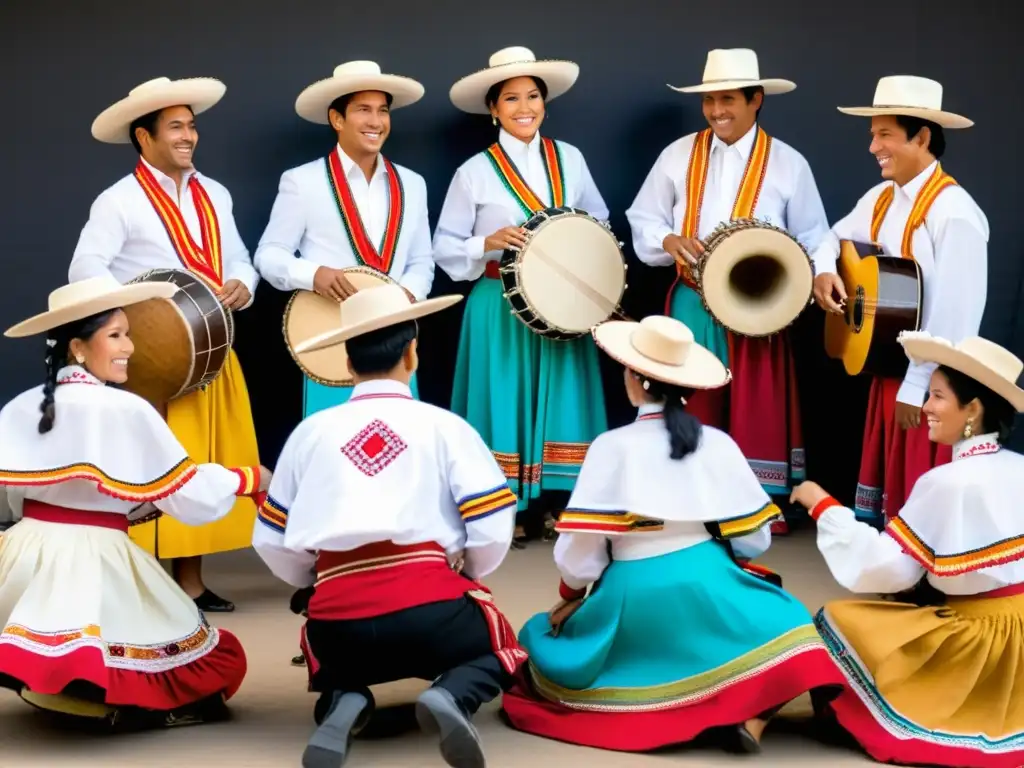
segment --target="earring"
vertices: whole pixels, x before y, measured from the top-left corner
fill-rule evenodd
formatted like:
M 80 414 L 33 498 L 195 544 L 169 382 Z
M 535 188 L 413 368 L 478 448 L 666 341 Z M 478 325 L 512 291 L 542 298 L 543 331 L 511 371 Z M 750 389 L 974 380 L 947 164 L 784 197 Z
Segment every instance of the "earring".
M 645 391 L 648 391 L 650 388 L 650 381 L 645 379 L 642 383 L 642 386 Z
M 498 124 L 497 117 L 492 115 L 492 124 L 493 126 L 497 126 Z
M 76 360 L 79 365 L 83 365 L 85 361 L 85 357 L 83 355 L 79 354 L 80 355 L 76 355 Z
M 964 439 L 968 439 L 972 436 L 973 430 L 973 424 L 972 426 L 973 419 L 968 419 L 963 431 L 963 435 Z

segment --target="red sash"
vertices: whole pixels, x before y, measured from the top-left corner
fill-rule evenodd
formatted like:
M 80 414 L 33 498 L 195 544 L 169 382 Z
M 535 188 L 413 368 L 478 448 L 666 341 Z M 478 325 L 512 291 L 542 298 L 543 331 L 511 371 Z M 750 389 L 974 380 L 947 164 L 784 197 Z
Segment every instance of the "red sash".
M 515 165 L 502 146 L 497 142 L 487 149 L 488 158 L 507 189 L 522 209 L 527 218 L 548 207 L 528 185 Z M 560 152 L 555 141 L 541 136 L 541 148 L 553 207 L 565 206 L 565 190 L 564 175 Z
M 918 192 L 904 230 L 901 246 L 902 258 L 913 259 L 912 240 L 914 232 L 923 224 L 932 205 L 939 194 L 948 187 L 957 186 L 957 182 L 942 170 L 941 164 L 937 163 L 934 171 Z M 871 225 L 871 240 L 877 243 L 881 227 L 893 201 L 895 192 L 894 185 L 890 184 L 883 189 L 875 203 Z

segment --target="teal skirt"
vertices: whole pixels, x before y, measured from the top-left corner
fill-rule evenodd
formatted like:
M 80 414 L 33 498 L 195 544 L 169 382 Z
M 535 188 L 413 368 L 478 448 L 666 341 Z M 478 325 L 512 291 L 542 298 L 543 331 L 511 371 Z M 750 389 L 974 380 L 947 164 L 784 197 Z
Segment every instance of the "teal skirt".
M 468 421 L 481 435 L 502 468 L 522 510 L 544 490 L 572 491 L 589 443 L 608 428 L 597 349 L 589 335 L 568 341 L 552 341 L 531 331 L 511 313 L 499 280 L 483 277 L 476 284 L 467 299 L 458 350 L 451 409 Z
M 729 352 L 727 332 L 707 311 L 698 293 L 687 285 L 681 282 L 673 290 L 669 305 L 670 316 L 686 324 L 694 334 L 694 340 L 714 353 L 724 365 L 729 366 Z
M 331 387 L 320 384 L 304 376 L 303 407 L 303 419 L 319 411 L 348 402 L 354 387 Z M 419 399 L 416 375 L 414 372 L 410 382 L 410 387 L 414 398 Z

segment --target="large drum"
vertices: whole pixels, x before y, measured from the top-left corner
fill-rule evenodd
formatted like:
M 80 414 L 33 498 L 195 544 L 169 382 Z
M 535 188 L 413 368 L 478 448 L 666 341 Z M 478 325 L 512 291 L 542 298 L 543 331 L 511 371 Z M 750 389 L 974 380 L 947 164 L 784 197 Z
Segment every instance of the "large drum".
M 179 289 L 171 299 L 154 299 L 123 308 L 129 319 L 135 350 L 129 361 L 126 388 L 159 407 L 179 397 L 209 385 L 220 373 L 227 360 L 234 341 L 234 325 L 232 313 L 222 305 L 216 293 L 200 278 L 187 271 L 172 269 L 159 269 L 146 272 L 129 282 L 172 282 Z
M 355 385 L 348 368 L 348 359 L 344 344 L 299 354 L 295 352 L 297 345 L 311 338 L 338 328 L 341 321 L 338 302 L 311 291 L 300 290 L 293 293 L 285 309 L 282 326 L 285 342 L 290 354 L 304 374 L 316 383 L 331 387 L 349 387 Z M 350 267 L 342 270 L 349 281 L 357 290 L 397 283 L 390 276 L 367 267 Z
M 581 336 L 619 312 L 619 304 L 626 288 L 626 262 L 620 243 L 608 227 L 584 211 L 569 207 L 557 207 L 539 212 L 523 225 L 527 232 L 525 246 L 518 251 L 505 250 L 500 260 L 499 273 L 506 298 L 515 316 L 534 332 L 549 338 L 563 340 Z

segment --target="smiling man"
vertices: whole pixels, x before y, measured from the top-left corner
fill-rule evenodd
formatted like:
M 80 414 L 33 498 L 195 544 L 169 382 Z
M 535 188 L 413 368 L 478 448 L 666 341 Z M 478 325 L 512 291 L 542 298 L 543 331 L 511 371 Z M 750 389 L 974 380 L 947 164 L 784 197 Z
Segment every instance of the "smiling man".
M 719 391 L 698 391 L 688 401 L 688 409 L 704 423 L 727 430 L 739 445 L 766 492 L 785 505 L 791 483 L 803 480 L 805 463 L 794 366 L 787 332 L 763 339 L 729 335 L 706 310 L 689 268 L 704 250 L 703 240 L 723 222 L 752 217 L 788 231 L 811 253 L 828 230 L 827 217 L 809 164 L 797 150 L 767 134 L 758 122 L 765 95 L 791 92 L 796 84 L 782 79 L 761 79 L 756 53 L 748 49 L 715 49 L 708 53 L 702 84 L 673 90 L 701 95 L 703 115 L 709 127 L 676 140 L 662 151 L 627 213 L 638 258 L 649 266 L 676 267 L 677 277 L 668 297 L 666 313 L 692 328 L 696 342 L 714 351 L 734 372 L 731 386 Z M 780 521 L 772 530 L 784 533 L 786 525 Z
M 103 143 L 133 145 L 139 156 L 135 170 L 101 193 L 93 203 L 69 268 L 69 282 L 110 274 L 123 284 L 154 268 L 189 271 L 217 292 L 223 305 L 234 311 L 250 306 L 258 278 L 236 226 L 231 195 L 224 186 L 195 170 L 193 156 L 198 140 L 195 117 L 218 103 L 226 91 L 224 84 L 211 78 L 173 80 L 158 78 L 139 85 L 125 98 L 103 111 L 92 124 L 92 136 Z M 231 466 L 259 465 L 256 437 L 243 373 L 233 349 L 221 373 L 208 387 L 167 403 L 165 417 L 172 430 L 197 464 L 211 462 Z M 197 527 L 187 526 L 167 517 L 131 527 L 131 539 L 150 552 L 173 561 L 174 578 L 202 610 L 209 612 L 234 611 L 234 605 L 206 588 L 202 578 L 201 555 L 249 547 L 256 509 L 251 499 L 240 499 L 231 513 L 216 523 Z
M 942 110 L 942 85 L 934 80 L 912 76 L 892 76 L 879 79 L 872 107 L 838 108 L 843 113 L 870 118 L 870 152 L 877 161 L 883 180 L 860 198 L 853 211 L 835 225 L 815 253 L 815 299 L 824 310 L 841 314 L 846 292 L 835 270 L 841 240 L 880 244 L 888 256 L 914 259 L 919 264 L 924 285 L 921 329 L 954 343 L 978 334 L 986 302 L 988 220 L 971 196 L 943 169 L 939 161 L 945 150 L 944 129 L 965 129 L 974 124 L 967 118 Z M 935 365 L 910 363 L 903 378 L 875 378 L 871 389 L 856 500 L 857 516 L 880 527 L 887 517 L 898 513 L 921 474 L 951 459 L 951 448 L 929 442 L 927 425 L 921 424 L 921 410 Z
M 330 125 L 336 135 L 336 144 L 329 155 L 283 173 L 270 219 L 253 258 L 257 269 L 270 284 L 282 291 L 307 290 L 340 302 L 356 291 L 342 270 L 352 267 L 367 267 L 393 277 L 414 301 L 425 299 L 431 289 L 434 272 L 424 177 L 388 160 L 380 153 L 391 131 L 391 111 L 420 101 L 425 88 L 410 78 L 382 73 L 378 64 L 368 61 L 353 61 L 338 66 L 331 77 L 308 86 L 299 96 L 294 107 L 301 118 L 317 124 Z M 327 387 L 306 377 L 304 392 L 304 416 L 346 402 L 352 388 Z

